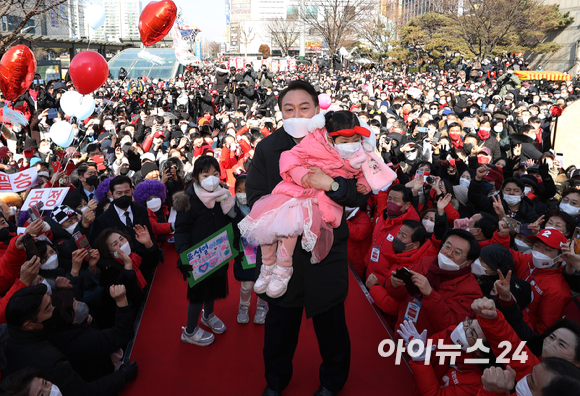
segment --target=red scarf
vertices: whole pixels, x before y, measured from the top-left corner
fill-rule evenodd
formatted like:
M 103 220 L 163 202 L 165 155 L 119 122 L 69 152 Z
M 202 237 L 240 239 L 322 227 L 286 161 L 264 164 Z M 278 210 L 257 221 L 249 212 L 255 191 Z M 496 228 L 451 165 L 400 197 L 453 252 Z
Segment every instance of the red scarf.
M 451 140 L 451 142 L 454 148 L 457 150 L 463 149 L 463 142 L 460 135 L 458 136 L 457 140 L 454 140 L 450 133 L 449 136 Z
M 536 133 L 536 140 L 537 148 L 540 148 L 540 146 L 542 143 L 542 130 L 543 129 L 539 128 Z
M 491 130 L 487 129 L 488 130 L 480 128 L 477 133 L 480 138 L 480 139 L 485 140 L 489 139 L 490 135 L 490 131 Z
M 138 255 L 137 254 L 132 252 L 129 256 L 130 257 L 132 261 L 133 269 L 136 275 L 138 287 L 142 290 L 147 284 L 147 283 L 139 268 L 141 263 L 142 258 Z M 124 262 L 119 258 L 115 258 L 115 260 L 122 264 L 124 267 Z
M 428 270 L 426 276 L 432 288 L 436 291 L 438 291 L 441 282 L 447 281 L 463 276 L 472 272 L 470 265 L 456 271 L 450 271 L 441 269 L 438 264 L 438 259 L 436 258 L 431 265 Z

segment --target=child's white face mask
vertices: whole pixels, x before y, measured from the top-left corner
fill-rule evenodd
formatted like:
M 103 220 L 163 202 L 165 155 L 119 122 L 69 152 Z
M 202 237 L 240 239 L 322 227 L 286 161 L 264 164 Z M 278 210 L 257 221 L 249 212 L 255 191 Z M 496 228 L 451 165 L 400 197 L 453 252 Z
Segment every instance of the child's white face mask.
M 343 159 L 349 159 L 354 156 L 354 155 L 361 147 L 361 142 L 353 142 L 355 143 L 351 143 L 335 144 L 334 147 L 335 149 L 338 153 Z

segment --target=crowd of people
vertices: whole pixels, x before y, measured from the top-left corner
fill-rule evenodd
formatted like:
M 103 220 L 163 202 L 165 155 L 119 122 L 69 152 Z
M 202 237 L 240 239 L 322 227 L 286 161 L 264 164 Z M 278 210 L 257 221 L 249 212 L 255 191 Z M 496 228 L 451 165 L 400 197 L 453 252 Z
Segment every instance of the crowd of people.
M 317 396 L 337 395 L 348 379 L 351 350 L 343 303 L 348 295 L 349 267 L 364 284 L 386 320 L 409 347 L 417 395 L 577 395 L 580 391 L 580 281 L 580 168 L 563 166 L 552 147 L 555 116 L 580 97 L 580 77 L 567 81 L 521 81 L 513 71 L 528 67 L 521 58 L 446 61 L 443 70 L 421 73 L 325 63 L 299 64 L 296 71 L 275 73 L 248 62 L 242 71 L 218 62 L 165 81 L 123 71 L 118 78 L 110 78 L 95 93 L 95 114 L 83 120 L 67 116 L 58 103 L 64 92 L 75 89 L 69 80 L 44 81 L 38 74 L 29 90 L 15 101 L 0 104 L 23 113 L 30 124 L 19 127 L 3 120 L 0 141 L 0 171 L 9 176 L 36 167 L 37 177 L 30 189 L 0 194 L 0 395 L 115 395 L 138 376 L 138 365 L 124 355 L 135 334 L 136 315 L 145 302 L 157 265 L 177 265 L 164 259 L 169 248 L 181 254 L 231 223 L 236 246 L 247 242 L 258 246 L 255 269 L 242 265 L 242 255 L 187 290 L 188 307 L 183 316 L 182 343 L 208 347 L 235 319 L 215 316 L 214 305 L 224 298 L 240 298 L 236 323 L 265 325 L 264 357 L 266 386 L 262 395 L 281 395 L 292 378 L 292 362 L 304 310 L 314 324 L 322 358 Z M 69 188 L 65 198 L 53 210 L 20 210 L 35 189 Z M 71 123 L 75 137 L 68 148 L 59 148 L 51 141 L 51 126 L 60 121 Z M 457 345 L 457 358 L 429 359 L 443 344 Z M 239 296 L 228 296 L 229 270 L 241 284 Z M 191 276 L 191 265 L 176 262 L 186 282 Z M 418 348 L 414 340 L 433 341 L 434 349 Z M 253 292 L 259 295 L 252 319 L 250 303 Z M 489 359 L 487 363 L 467 363 L 475 357 Z

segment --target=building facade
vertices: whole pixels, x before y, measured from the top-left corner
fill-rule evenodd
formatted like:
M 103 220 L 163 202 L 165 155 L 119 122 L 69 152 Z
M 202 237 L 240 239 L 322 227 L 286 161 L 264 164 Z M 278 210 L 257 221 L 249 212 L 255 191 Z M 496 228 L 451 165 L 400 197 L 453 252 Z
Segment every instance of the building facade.
M 138 0 L 103 0 L 102 6 L 104 7 L 106 17 L 103 26 L 96 30 L 86 26 L 90 39 L 113 41 L 119 41 L 120 38 L 127 38 L 140 39 L 138 27 L 139 19 L 142 9 L 142 3 Z

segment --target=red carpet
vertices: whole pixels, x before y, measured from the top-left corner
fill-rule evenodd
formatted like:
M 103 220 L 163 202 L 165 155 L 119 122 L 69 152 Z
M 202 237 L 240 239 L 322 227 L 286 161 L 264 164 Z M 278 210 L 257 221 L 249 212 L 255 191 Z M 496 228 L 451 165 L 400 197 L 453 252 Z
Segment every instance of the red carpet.
M 255 307 L 255 294 L 250 308 L 251 320 L 249 324 L 241 325 L 236 322 L 240 285 L 233 277 L 233 268 L 229 268 L 230 294 L 227 299 L 216 302 L 215 312 L 229 329 L 222 335 L 216 335 L 216 341 L 208 347 L 200 347 L 180 342 L 181 326 L 185 326 L 187 312 L 186 285 L 175 265 L 177 257 L 172 244 L 166 248 L 165 262 L 159 265 L 133 348 L 131 360 L 137 360 L 139 367 L 139 377 L 122 391 L 122 396 L 177 395 L 260 396 L 265 386 L 262 352 L 263 342 L 263 327 L 252 323 Z M 345 303 L 347 320 L 352 346 L 351 370 L 348 381 L 340 395 L 381 395 L 386 394 L 402 396 L 411 395 L 414 384 L 413 376 L 406 365 L 394 366 L 395 357 L 382 358 L 377 354 L 378 343 L 389 336 L 351 273 L 349 295 Z M 304 318 L 300 335 L 299 344 L 294 357 L 294 374 L 291 382 L 283 396 L 311 396 L 319 385 L 318 372 L 321 361 L 312 322 Z

